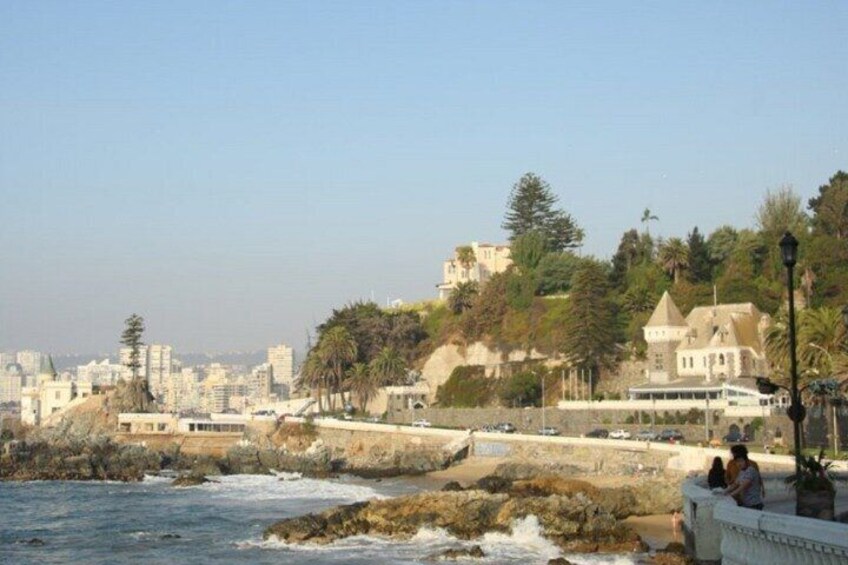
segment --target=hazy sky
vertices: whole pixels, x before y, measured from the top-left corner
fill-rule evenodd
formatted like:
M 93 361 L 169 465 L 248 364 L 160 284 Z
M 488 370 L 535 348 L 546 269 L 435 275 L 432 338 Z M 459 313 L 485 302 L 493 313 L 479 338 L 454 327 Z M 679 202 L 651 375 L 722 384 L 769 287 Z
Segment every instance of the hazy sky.
M 748 227 L 765 191 L 789 183 L 806 199 L 839 168 L 848 169 L 848 2 L 301 2 L 0 2 L 0 350 L 28 347 L 57 352 L 113 351 L 125 316 L 136 311 L 148 320 L 147 340 L 173 344 L 178 351 L 253 350 L 284 340 L 301 348 L 307 332 L 334 307 L 362 297 L 417 299 L 435 297 L 442 261 L 463 241 L 505 241 L 500 225 L 510 187 L 526 171 L 545 177 L 587 233 L 584 252 L 609 257 L 624 230 L 636 226 L 646 205 L 662 219 L 651 231 L 683 237 L 696 224 L 705 233 L 724 223 Z

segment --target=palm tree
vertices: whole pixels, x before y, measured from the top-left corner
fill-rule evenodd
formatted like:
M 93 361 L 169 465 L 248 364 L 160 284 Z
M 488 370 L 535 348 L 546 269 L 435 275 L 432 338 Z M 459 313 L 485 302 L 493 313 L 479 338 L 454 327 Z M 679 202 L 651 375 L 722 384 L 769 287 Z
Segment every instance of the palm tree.
M 335 403 L 333 394 L 340 391 L 346 368 L 357 359 L 357 343 L 348 330 L 342 326 L 335 326 L 328 330 L 321 337 L 318 348 L 321 359 L 330 371 L 331 381 L 326 391 L 328 404 L 331 411 L 335 409 Z
M 672 275 L 675 285 L 679 282 L 680 273 L 689 266 L 689 251 L 687 245 L 679 238 L 671 238 L 660 246 L 658 260 L 661 266 L 668 274 Z
M 373 398 L 379 387 L 379 383 L 370 370 L 368 365 L 364 363 L 356 363 L 348 370 L 345 384 L 349 391 L 357 397 L 361 411 L 365 412 L 367 404 L 371 398 Z
M 317 396 L 319 413 L 323 413 L 322 396 L 322 390 L 326 387 L 327 375 L 326 367 L 317 349 L 313 349 L 307 355 L 301 370 L 301 384 L 311 390 L 317 390 Z
M 643 213 L 641 221 L 645 226 L 647 235 L 651 236 L 650 235 L 649 225 L 651 221 L 658 221 L 659 219 L 657 215 L 652 215 L 650 209 L 646 208 Z
M 803 310 L 802 322 L 799 329 L 799 342 L 803 345 L 799 348 L 802 359 L 808 370 L 823 377 L 828 377 L 838 370 L 837 364 L 840 357 L 846 355 L 846 329 L 842 321 L 841 309 L 823 307 L 819 309 Z
M 451 293 L 448 299 L 448 305 L 450 309 L 454 314 L 458 315 L 472 307 L 475 298 L 479 292 L 479 284 L 475 281 L 468 281 L 458 283 Z
M 477 261 L 473 247 L 469 246 L 460 246 L 455 249 L 457 262 L 466 270 L 470 269 Z
M 384 347 L 374 359 L 370 362 L 370 369 L 381 386 L 397 384 L 401 383 L 407 372 L 406 367 L 406 362 L 394 348 L 390 347 Z

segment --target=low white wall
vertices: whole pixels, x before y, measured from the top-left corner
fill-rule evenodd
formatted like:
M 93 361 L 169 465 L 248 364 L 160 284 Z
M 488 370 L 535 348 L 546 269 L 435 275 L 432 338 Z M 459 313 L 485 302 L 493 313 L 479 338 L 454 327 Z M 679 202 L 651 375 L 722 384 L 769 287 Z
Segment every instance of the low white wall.
M 700 563 L 720 563 L 724 565 L 832 565 L 848 563 L 848 525 L 765 511 L 757 511 L 739 507 L 728 497 L 714 495 L 702 484 L 703 478 L 685 481 L 682 488 L 684 500 L 684 530 L 687 549 Z M 772 492 L 785 487 L 780 476 L 763 474 L 767 491 Z

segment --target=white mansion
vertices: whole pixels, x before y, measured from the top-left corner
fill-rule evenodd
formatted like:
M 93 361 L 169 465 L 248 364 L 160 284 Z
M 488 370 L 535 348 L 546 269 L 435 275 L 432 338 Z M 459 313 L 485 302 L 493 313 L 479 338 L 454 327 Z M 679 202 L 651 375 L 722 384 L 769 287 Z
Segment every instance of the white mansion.
M 630 399 L 715 399 L 739 396 L 752 400 L 760 398 L 754 383 L 754 377 L 764 375 L 767 369 L 763 336 L 770 320 L 751 303 L 737 304 L 720 304 L 696 307 L 684 318 L 668 293 L 663 295 L 643 331 L 648 345 L 647 383 L 629 388 Z

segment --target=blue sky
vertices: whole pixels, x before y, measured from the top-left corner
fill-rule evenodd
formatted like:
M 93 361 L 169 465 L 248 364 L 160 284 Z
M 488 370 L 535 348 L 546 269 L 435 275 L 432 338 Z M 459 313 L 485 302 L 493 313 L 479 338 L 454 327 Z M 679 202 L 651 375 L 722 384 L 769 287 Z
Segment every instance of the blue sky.
M 113 351 L 125 316 L 134 311 L 147 317 L 149 340 L 173 344 L 180 351 L 253 350 L 284 340 L 301 347 L 306 332 L 337 306 L 361 297 L 417 299 L 434 297 L 442 260 L 462 241 L 505 241 L 500 225 L 510 186 L 530 170 L 548 179 L 564 206 L 587 231 L 584 252 L 608 257 L 627 228 L 636 227 L 646 206 L 662 219 L 651 231 L 683 237 L 695 224 L 705 233 L 724 223 L 748 227 L 766 190 L 790 184 L 806 199 L 838 169 L 848 169 L 848 52 L 848 3 L 512 2 L 18 2 L 0 3 L 0 250 L 0 349 L 29 347 L 58 352 Z

